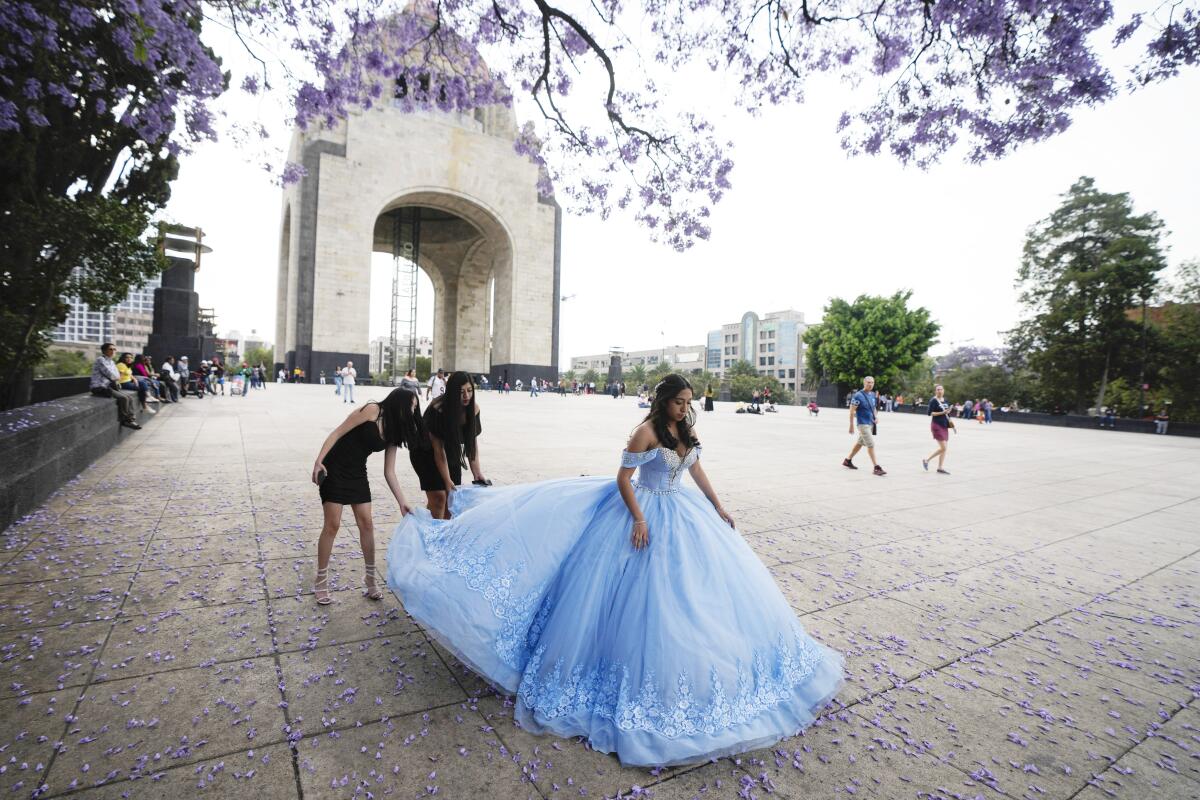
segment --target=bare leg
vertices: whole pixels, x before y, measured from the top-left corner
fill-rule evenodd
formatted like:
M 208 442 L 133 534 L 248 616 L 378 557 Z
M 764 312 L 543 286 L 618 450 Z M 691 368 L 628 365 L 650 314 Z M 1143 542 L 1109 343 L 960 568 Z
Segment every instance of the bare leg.
M 875 454 L 875 447 L 868 447 L 867 449 L 868 455 L 871 461 L 874 466 L 878 466 Z M 856 449 L 860 446 L 856 445 Z
M 853 447 L 849 454 L 847 458 L 848 460 L 852 460 L 857 453 L 861 450 L 862 446 L 860 443 L 856 443 Z
M 352 509 L 359 530 L 360 544 L 363 554 L 365 574 L 366 598 L 374 600 L 382 599 L 383 594 L 377 587 L 375 568 L 375 547 L 372 508 L 370 503 L 352 505 Z
M 327 502 L 323 504 L 324 519 L 322 529 L 318 543 L 317 577 L 314 587 L 317 603 L 323 605 L 330 604 L 332 600 L 329 589 L 328 574 L 328 567 L 334 542 L 340 527 L 343 504 Z
M 427 491 L 427 507 L 434 519 L 449 519 L 447 504 L 447 492 L 443 491 Z

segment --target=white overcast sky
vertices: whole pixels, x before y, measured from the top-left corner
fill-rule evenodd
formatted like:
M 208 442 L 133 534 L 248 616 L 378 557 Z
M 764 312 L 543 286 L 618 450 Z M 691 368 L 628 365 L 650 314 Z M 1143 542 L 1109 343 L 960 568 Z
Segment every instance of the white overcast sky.
M 1078 114 L 1067 133 L 995 162 L 972 166 L 953 156 L 929 171 L 902 167 L 888 157 L 850 158 L 839 147 L 835 126 L 841 110 L 858 108 L 848 89 L 829 80 L 812 84 L 807 101 L 750 118 L 735 109 L 708 115 L 720 119 L 719 135 L 734 141 L 732 189 L 714 210 L 712 239 L 681 254 L 649 241 L 644 231 L 627 219 L 563 215 L 562 294 L 574 296 L 562 304 L 560 361 L 618 346 L 629 350 L 704 343 L 706 332 L 751 310 L 761 313 L 792 307 L 817 322 L 829 298 L 914 290 L 913 302 L 927 307 L 943 328 L 935 354 L 960 343 L 997 346 L 1020 312 L 1013 284 L 1026 228 L 1055 209 L 1059 196 L 1081 175 L 1093 176 L 1102 191 L 1130 192 L 1138 211 L 1156 211 L 1166 223 L 1171 267 L 1200 254 L 1200 73 L 1193 69 L 1180 77 Z M 202 146 L 184 157 L 166 215 L 175 221 L 203 227 L 213 249 L 196 278 L 202 305 L 216 308 L 220 330 L 273 339 L 281 191 L 260 165 L 263 156 L 226 141 Z M 268 126 L 278 147 L 285 146 L 290 133 L 278 108 L 233 97 L 225 103 L 234 117 L 254 116 Z M 373 270 L 371 336 L 388 330 L 389 258 L 380 256 Z M 715 95 L 690 81 L 670 89 L 702 107 Z M 430 284 L 423 280 L 418 330 L 426 335 L 432 330 Z

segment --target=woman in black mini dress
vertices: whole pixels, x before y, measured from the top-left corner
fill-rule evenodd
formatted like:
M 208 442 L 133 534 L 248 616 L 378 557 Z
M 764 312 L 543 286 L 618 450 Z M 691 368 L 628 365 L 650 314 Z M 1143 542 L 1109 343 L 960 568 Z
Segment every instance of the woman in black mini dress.
M 475 402 L 475 388 L 470 374 L 461 371 L 452 373 L 447 381 L 445 393 L 432 401 L 425 413 L 423 424 L 423 447 L 409 449 L 410 461 L 420 480 L 420 488 L 427 494 L 427 507 L 434 519 L 450 519 L 448 496 L 462 480 L 462 466 L 469 466 L 476 483 L 486 483 L 479 462 L 478 436 L 481 432 L 478 407 Z
M 372 453 L 385 450 L 384 477 L 403 514 L 411 513 L 395 474 L 396 451 L 398 447 L 408 447 L 411 451 L 421 444 L 421 416 L 418 396 L 405 388 L 394 389 L 382 402 L 370 402 L 352 413 L 324 441 L 313 468 L 312 481 L 318 485 L 324 512 L 323 526 L 318 545 L 317 573 L 314 587 L 317 604 L 326 605 L 332 602 L 328 580 L 328 565 L 334 541 L 339 529 L 344 504 L 351 506 L 359 532 L 365 567 L 366 598 L 380 600 L 383 595 L 376 583 L 371 495 L 366 468 L 367 459 Z

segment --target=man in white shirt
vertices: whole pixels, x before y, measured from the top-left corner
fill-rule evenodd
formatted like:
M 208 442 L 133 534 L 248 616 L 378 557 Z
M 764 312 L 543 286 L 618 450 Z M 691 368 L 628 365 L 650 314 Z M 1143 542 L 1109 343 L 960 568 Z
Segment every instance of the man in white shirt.
M 435 375 L 431 376 L 428 385 L 426 399 L 428 401 L 435 399 L 445 393 L 446 389 L 445 370 L 439 369 Z
M 168 356 L 162 364 L 160 368 L 160 378 L 166 386 L 172 402 L 178 402 L 180 395 L 178 374 L 173 363 L 173 357 Z
M 348 361 L 346 365 L 341 371 L 342 375 L 343 393 L 343 402 L 354 404 L 353 393 L 357 374 L 352 361 Z

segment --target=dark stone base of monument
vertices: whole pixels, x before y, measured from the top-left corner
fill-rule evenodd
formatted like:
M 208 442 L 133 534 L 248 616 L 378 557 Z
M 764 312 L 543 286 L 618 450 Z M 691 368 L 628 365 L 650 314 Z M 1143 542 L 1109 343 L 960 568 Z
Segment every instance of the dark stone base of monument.
M 0 472 L 0 530 L 38 507 L 55 491 L 127 436 L 145 434 L 120 427 L 116 403 L 112 399 L 96 397 L 89 393 L 27 406 L 0 414 L 0 463 L 7 465 Z M 154 415 L 142 411 L 137 421 L 144 426 L 154 419 Z
M 197 368 L 201 360 L 211 360 L 216 354 L 216 344 L 213 338 L 198 336 L 176 336 L 154 333 L 150 335 L 146 351 L 150 356 L 156 369 L 161 366 L 167 356 L 187 356 L 192 370 Z
M 154 303 L 153 329 L 155 333 L 171 336 L 195 336 L 199 334 L 199 297 L 197 293 L 179 289 L 161 288 L 155 290 Z
M 288 351 L 284 366 L 289 382 L 292 378 L 293 370 L 297 367 L 305 371 L 305 382 L 318 383 L 321 370 L 325 372 L 328 381 L 332 383 L 334 372 L 338 369 L 344 367 L 348 362 L 352 362 L 360 378 L 365 380 L 368 374 L 369 357 L 367 353 L 356 353 L 308 350 L 308 348 L 302 348 L 298 351 Z
M 816 402 L 822 407 L 847 407 L 844 400 L 845 392 L 837 384 L 822 383 L 818 386 Z
M 559 380 L 558 372 L 554 367 L 547 365 L 521 364 L 499 364 L 493 365 L 488 374 L 491 389 L 501 386 L 507 374 L 507 379 L 511 386 L 515 386 L 516 381 L 521 380 L 523 387 L 528 387 L 531 378 L 535 377 L 549 381 L 556 387 Z M 479 373 L 471 373 L 477 383 L 479 379 Z M 436 370 L 440 365 L 433 364 L 432 369 Z

